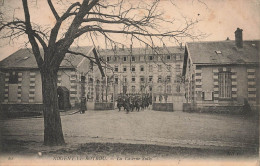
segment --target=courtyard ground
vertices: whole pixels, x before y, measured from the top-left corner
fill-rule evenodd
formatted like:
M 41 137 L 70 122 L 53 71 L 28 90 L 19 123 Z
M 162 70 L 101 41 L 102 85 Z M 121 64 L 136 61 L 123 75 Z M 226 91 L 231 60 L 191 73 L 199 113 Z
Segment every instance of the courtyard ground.
M 253 157 L 257 156 L 259 145 L 259 127 L 258 116 L 226 115 L 190 113 L 178 112 L 165 112 L 148 110 L 126 114 L 125 112 L 116 110 L 109 110 L 105 111 L 88 111 L 84 114 L 74 113 L 71 111 L 61 113 L 63 131 L 66 143 L 66 146 L 50 147 L 43 146 L 43 118 L 25 118 L 1 120 L 1 151 L 5 154 L 32 155 L 38 155 L 38 151 L 47 156 L 56 154 L 87 155 L 91 154 L 114 157 L 119 155 L 136 156 L 143 154 L 152 158 L 161 157 L 171 158 L 172 156 L 187 157 L 232 156 L 241 155 L 244 157 Z

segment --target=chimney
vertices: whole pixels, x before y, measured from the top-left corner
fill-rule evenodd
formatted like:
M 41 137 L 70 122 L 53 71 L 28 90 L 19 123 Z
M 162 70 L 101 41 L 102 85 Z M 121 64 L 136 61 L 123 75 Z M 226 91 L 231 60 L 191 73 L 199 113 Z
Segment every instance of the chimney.
M 124 50 L 124 45 L 122 45 L 122 50 Z
M 226 40 L 229 41 L 230 40 L 228 36 Z
M 235 43 L 238 48 L 243 48 L 243 39 L 242 32 L 243 30 L 239 28 L 237 28 L 237 30 L 235 32 Z

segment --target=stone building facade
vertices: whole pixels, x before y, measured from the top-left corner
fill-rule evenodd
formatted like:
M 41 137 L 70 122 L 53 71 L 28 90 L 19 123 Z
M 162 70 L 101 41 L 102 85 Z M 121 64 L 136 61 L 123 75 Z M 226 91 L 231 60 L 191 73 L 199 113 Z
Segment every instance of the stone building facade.
M 3 108 L 8 109 L 8 107 L 19 107 L 25 109 L 30 109 L 37 108 L 41 107 L 42 103 L 42 88 L 41 75 L 39 70 L 34 56 L 31 49 L 21 49 L 19 50 L 0 62 L 0 71 L 3 79 L 0 83 L 0 87 L 3 87 L 4 95 L 0 97 L 1 105 L 5 105 Z M 60 68 L 58 72 L 58 81 L 57 85 L 65 87 L 70 93 L 69 96 L 69 100 L 72 107 L 76 106 L 80 101 L 80 97 L 81 92 L 80 87 L 80 78 L 83 72 L 85 74 L 85 69 L 89 67 L 89 61 L 85 58 L 81 56 L 75 55 L 67 54 L 61 64 Z M 74 51 L 77 51 L 85 54 L 91 56 L 93 47 L 81 47 L 79 48 L 73 48 Z
M 105 71 L 106 75 L 106 79 L 102 80 L 101 76 L 98 70 L 98 67 L 94 65 L 93 72 L 88 74 L 89 86 L 88 88 L 90 92 L 89 95 L 91 99 L 100 98 L 95 96 L 95 92 L 106 89 L 107 91 L 102 93 L 104 95 L 99 94 L 99 96 L 108 95 L 110 100 L 114 94 L 113 98 L 117 98 L 118 94 L 126 93 L 129 94 L 136 94 L 149 93 L 153 95 L 153 103 L 175 103 L 172 109 L 181 109 L 184 95 L 181 85 L 181 74 L 183 62 L 183 57 L 184 49 L 179 47 L 161 47 L 153 50 L 148 48 L 133 48 L 129 48 L 99 49 L 97 50 L 102 60 L 106 66 Z M 105 88 L 100 87 L 100 88 L 95 87 L 96 82 L 103 82 L 105 87 Z
M 183 75 L 185 78 L 185 96 L 188 110 L 190 109 L 194 111 L 234 111 L 241 112 L 249 102 L 251 108 L 255 108 L 259 103 L 259 77 L 259 50 L 260 42 L 259 40 L 251 41 L 243 41 L 242 36 L 242 29 L 238 28 L 235 33 L 235 41 L 228 40 L 224 41 L 208 42 L 200 42 L 186 43 L 185 49 L 183 71 Z

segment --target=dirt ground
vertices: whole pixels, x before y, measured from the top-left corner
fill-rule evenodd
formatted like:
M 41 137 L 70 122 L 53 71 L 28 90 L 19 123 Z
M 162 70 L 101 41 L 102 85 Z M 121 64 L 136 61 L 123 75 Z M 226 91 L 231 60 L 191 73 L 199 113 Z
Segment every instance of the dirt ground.
M 43 118 L 26 118 L 1 120 L 1 150 L 2 154 L 38 156 L 39 152 L 44 156 L 48 157 L 52 156 L 65 157 L 68 155 L 78 156 L 89 156 L 113 158 L 128 156 L 133 158 L 146 157 L 148 159 L 186 157 L 190 158 L 227 157 L 257 157 L 259 146 L 259 126 L 258 117 L 253 116 L 204 114 L 195 113 L 173 112 L 164 112 L 148 110 L 137 112 L 132 112 L 128 114 L 113 109 L 108 111 L 88 111 L 84 114 L 78 114 L 62 113 L 62 123 L 65 140 L 67 144 L 65 146 L 51 147 L 42 146 L 43 138 Z

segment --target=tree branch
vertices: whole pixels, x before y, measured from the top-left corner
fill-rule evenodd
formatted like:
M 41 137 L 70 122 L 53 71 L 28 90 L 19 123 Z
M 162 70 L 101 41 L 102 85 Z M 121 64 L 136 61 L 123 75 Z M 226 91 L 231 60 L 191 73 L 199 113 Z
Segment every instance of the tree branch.
M 34 32 L 33 32 L 30 19 L 30 15 L 28 7 L 27 0 L 23 0 L 23 6 L 24 10 L 25 18 L 26 31 L 25 31 L 27 34 L 30 42 L 32 46 L 32 49 L 36 59 L 37 65 L 38 63 L 39 68 L 41 68 L 43 64 L 43 60 L 40 53 L 39 47 L 33 35 Z
M 51 0 L 47 0 L 47 1 L 52 12 L 57 21 L 60 19 L 60 18 L 56 10 L 53 5 Z
M 61 19 L 62 21 L 66 19 L 67 18 L 72 15 L 76 15 L 76 13 L 75 12 L 71 13 L 71 11 L 74 7 L 78 6 L 79 7 L 82 5 L 78 2 L 74 3 L 66 10 L 66 11 L 61 17 Z
M 82 28 L 75 34 L 74 38 L 76 38 L 87 32 L 95 32 L 93 31 L 109 33 L 119 34 L 140 35 L 144 36 L 163 37 L 172 37 L 177 36 L 184 33 L 183 31 L 171 31 L 171 33 L 161 33 L 163 34 L 157 33 L 146 33 L 135 31 L 116 30 L 106 29 L 101 28 L 101 27 L 86 26 Z M 175 33 L 177 34 L 174 34 Z
M 92 0 L 89 4 L 89 0 L 84 0 L 80 8 L 78 13 L 76 15 L 66 33 L 64 38 L 59 40 L 57 43 L 59 43 L 59 47 L 58 48 L 60 53 L 66 53 L 70 46 L 74 41 L 74 37 L 73 39 L 74 34 L 78 31 L 78 29 L 82 23 L 82 20 L 87 13 L 93 8 L 99 0 Z M 62 61 L 63 57 L 64 59 L 65 54 L 61 56 L 53 56 L 51 59 L 51 64 L 53 64 L 55 66 L 59 66 L 59 65 Z M 51 42 L 54 42 L 54 38 L 52 39 L 53 41 Z M 57 27 L 59 28 L 58 25 Z M 57 45 L 56 43 L 55 45 Z M 54 51 L 53 49 L 52 51 Z M 55 38 L 56 40 L 56 37 Z
M 92 60 L 95 59 L 95 58 L 87 56 L 86 55 L 82 53 L 69 50 L 67 50 L 67 54 L 68 53 L 76 55 L 79 55 L 84 57 L 88 59 L 92 62 L 96 64 L 98 64 L 94 61 Z

